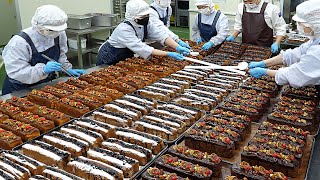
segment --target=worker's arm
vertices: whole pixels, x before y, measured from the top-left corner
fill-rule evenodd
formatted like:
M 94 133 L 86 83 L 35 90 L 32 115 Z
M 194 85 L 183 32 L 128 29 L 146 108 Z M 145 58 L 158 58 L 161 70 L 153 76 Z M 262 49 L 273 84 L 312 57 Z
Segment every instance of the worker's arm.
M 171 47 L 172 48 L 176 49 L 179 45 L 177 42 L 172 39 L 173 38 L 168 37 L 165 41 L 165 44 Z
M 265 60 L 264 60 L 266 67 L 270 67 L 271 66 L 283 64 L 283 57 L 281 53 L 280 55 L 278 55 L 269 59 Z

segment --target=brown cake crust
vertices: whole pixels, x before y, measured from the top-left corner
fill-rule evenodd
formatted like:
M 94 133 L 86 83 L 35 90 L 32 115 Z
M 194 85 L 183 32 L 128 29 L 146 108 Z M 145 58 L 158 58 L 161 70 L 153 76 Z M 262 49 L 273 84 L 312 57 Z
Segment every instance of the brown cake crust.
M 79 91 L 79 95 L 80 94 L 88 96 L 91 96 L 96 99 L 100 101 L 101 103 L 106 104 L 112 101 L 112 98 L 106 93 L 105 93 L 98 91 L 87 88 L 88 89 L 82 90 L 84 91 Z
M 6 102 L 12 105 L 20 108 L 21 110 L 26 111 L 32 112 L 33 111 L 38 108 L 38 105 L 35 104 L 29 101 L 25 98 L 19 98 L 14 96 L 14 97 L 10 98 L 12 99 L 6 100 Z
M 24 123 L 16 120 L 11 119 L 7 119 L 7 120 L 2 121 L 0 125 L 0 128 L 2 128 L 8 131 L 12 131 L 15 134 L 21 137 L 23 141 L 28 141 L 37 137 L 40 136 L 40 130 L 34 127 L 29 124 Z
M 111 97 L 113 101 L 114 100 L 117 99 L 123 96 L 124 94 L 122 92 L 112 88 L 109 88 L 105 86 L 95 86 L 91 88 L 90 89 L 104 93 Z
M 59 100 L 59 98 L 51 94 L 40 90 L 35 90 L 35 89 L 27 95 L 28 100 L 29 100 L 37 104 L 51 108 L 55 107 L 55 102 L 56 104 Z
M 66 97 L 75 101 L 76 101 L 80 102 L 85 105 L 89 107 L 90 110 L 92 110 L 96 109 L 104 104 L 97 99 L 91 96 L 81 95 L 83 94 L 74 93 L 73 95 Z
M 88 83 L 88 82 L 73 78 L 71 78 L 67 80 L 66 83 L 72 85 L 76 86 L 82 89 L 85 89 L 93 86 L 92 84 Z
M 68 84 L 64 82 L 59 82 L 53 86 L 60 89 L 63 89 L 74 93 L 82 90 L 82 89 L 76 86 Z
M 73 94 L 73 92 L 65 90 L 66 89 L 61 89 L 51 86 L 48 85 L 43 88 L 41 89 L 45 92 L 53 94 L 53 95 L 58 97 L 61 98 L 68 96 Z
M 16 119 L 22 122 L 27 123 L 39 129 L 41 133 L 44 133 L 54 128 L 55 126 L 53 121 L 48 120 L 45 118 L 38 115 L 36 115 L 30 112 L 20 112 L 16 117 Z
M 55 110 L 56 108 L 59 111 L 69 115 L 73 117 L 80 117 L 86 113 L 91 111 L 90 110 L 89 107 L 88 107 L 81 103 L 70 99 L 68 98 L 63 98 L 58 102 L 56 104 Z
M 7 150 L 11 150 L 15 147 L 21 144 L 22 144 L 22 140 L 21 138 L 10 131 L 7 131 L 1 128 L 0 129 L 0 148 L 3 149 Z
M 116 80 L 112 80 L 114 81 L 111 81 L 105 84 L 105 86 L 111 89 L 117 89 L 117 90 L 122 92 L 124 94 L 132 93 L 132 92 L 136 91 L 136 87 L 135 89 L 134 87 L 123 82 Z
M 33 113 L 38 115 L 44 117 L 49 120 L 54 121 L 55 125 L 58 126 L 59 126 L 69 121 L 70 119 L 70 117 L 63 113 L 59 111 L 52 109 L 48 108 L 45 106 L 39 106 L 35 111 L 34 109 Z

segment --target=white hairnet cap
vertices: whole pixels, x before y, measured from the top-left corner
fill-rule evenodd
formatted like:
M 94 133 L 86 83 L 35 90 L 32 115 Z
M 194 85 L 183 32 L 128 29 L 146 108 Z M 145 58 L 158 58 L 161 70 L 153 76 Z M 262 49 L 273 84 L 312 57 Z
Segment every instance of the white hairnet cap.
M 195 5 L 198 6 L 205 6 L 214 7 L 214 5 L 213 0 L 197 0 Z
M 37 8 L 37 9 L 31 21 L 32 26 L 38 28 L 44 28 L 49 29 L 55 31 L 62 31 L 66 29 L 67 27 L 67 23 L 66 23 L 68 18 L 65 12 L 58 7 L 53 5 L 44 5 L 42 6 Z
M 129 20 L 133 20 L 139 17 L 150 14 L 151 12 L 150 6 L 143 0 L 129 0 L 126 5 L 126 8 L 125 19 Z

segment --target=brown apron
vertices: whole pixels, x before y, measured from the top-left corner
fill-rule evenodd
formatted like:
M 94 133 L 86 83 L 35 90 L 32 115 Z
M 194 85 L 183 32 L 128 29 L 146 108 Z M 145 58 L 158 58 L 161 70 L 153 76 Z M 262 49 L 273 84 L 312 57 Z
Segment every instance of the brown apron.
M 260 13 L 248 13 L 245 4 L 243 8 L 242 25 L 242 37 L 242 42 L 245 43 L 261 46 L 266 46 L 270 47 L 273 43 L 273 29 L 272 29 L 266 24 L 264 16 L 265 10 L 267 6 L 268 3 L 264 2 L 262 7 Z

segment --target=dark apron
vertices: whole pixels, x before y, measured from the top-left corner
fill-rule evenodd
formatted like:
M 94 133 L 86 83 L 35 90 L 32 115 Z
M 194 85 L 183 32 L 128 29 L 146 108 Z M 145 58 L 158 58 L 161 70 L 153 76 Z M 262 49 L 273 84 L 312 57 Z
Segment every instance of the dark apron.
M 133 57 L 134 56 L 134 52 L 133 52 L 128 48 L 116 48 L 112 46 L 109 42 L 107 42 L 103 44 L 98 53 L 96 66 L 97 65 L 103 65 L 101 64 L 113 65 L 124 59 Z M 144 26 L 144 35 L 142 41 L 144 43 L 148 33 L 147 30 L 147 26 Z M 135 32 L 136 36 L 138 37 L 137 33 L 133 26 L 129 21 L 127 21 L 123 22 L 131 26 Z
M 200 31 L 200 35 L 203 42 L 207 42 L 210 41 L 211 38 L 217 35 L 216 25 L 221 13 L 220 9 L 216 14 L 212 24 L 211 25 L 205 24 L 201 22 L 201 15 L 199 12 L 198 17 L 198 28 Z
M 243 8 L 242 25 L 242 42 L 245 43 L 261 46 L 266 46 L 270 47 L 273 43 L 273 29 L 272 29 L 266 24 L 264 16 L 265 10 L 267 6 L 268 3 L 264 2 L 262 7 L 260 13 L 248 13 L 245 4 Z
M 34 44 L 29 36 L 24 32 L 20 32 L 18 35 L 25 39 L 26 41 L 30 46 L 32 51 L 32 55 L 31 59 L 29 63 L 31 66 L 35 66 L 36 64 L 41 63 L 46 64 L 49 60 L 46 59 L 41 56 L 43 54 L 55 60 L 59 60 L 60 56 L 60 52 L 59 37 L 55 38 L 54 41 L 54 46 L 51 47 L 45 51 L 41 52 L 38 52 L 34 45 Z M 12 92 L 21 90 L 39 84 L 43 83 L 48 82 L 56 78 L 56 74 L 54 72 L 50 73 L 49 73 L 48 77 L 36 83 L 32 84 L 25 84 L 13 79 L 12 79 L 6 75 L 3 86 L 2 91 L 2 95 L 4 95 Z
M 155 7 L 151 6 L 150 7 L 155 10 L 158 14 L 159 15 L 159 19 L 163 22 L 166 27 L 168 23 L 168 17 L 169 19 L 168 15 L 169 17 L 169 8 L 167 8 L 166 13 L 167 11 L 167 15 L 164 17 L 162 19 L 159 13 Z

